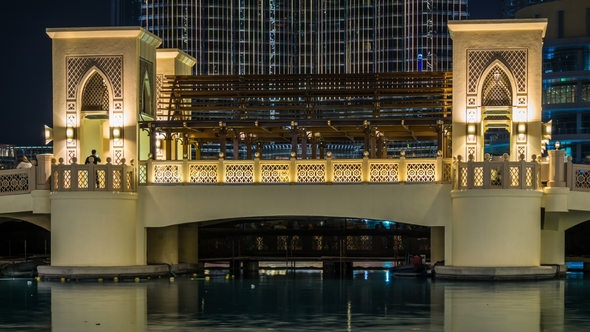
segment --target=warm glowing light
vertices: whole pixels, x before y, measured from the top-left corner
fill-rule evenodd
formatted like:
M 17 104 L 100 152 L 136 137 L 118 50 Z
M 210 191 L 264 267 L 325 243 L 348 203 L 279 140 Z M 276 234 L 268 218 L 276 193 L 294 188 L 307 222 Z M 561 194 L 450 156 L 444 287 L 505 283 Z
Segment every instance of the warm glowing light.
M 53 139 L 53 129 L 51 128 L 46 125 L 44 126 L 45 144 L 46 144 L 50 143 Z
M 115 139 L 119 139 L 121 138 L 122 128 L 120 127 L 112 127 L 112 137 Z
M 518 125 L 517 129 L 519 134 L 524 134 L 526 131 L 526 123 L 518 123 Z
M 475 123 L 468 123 L 467 127 L 467 131 L 468 135 L 475 135 L 476 133 L 476 127 Z
M 74 138 L 74 128 L 72 127 L 66 127 L 66 138 L 70 140 Z

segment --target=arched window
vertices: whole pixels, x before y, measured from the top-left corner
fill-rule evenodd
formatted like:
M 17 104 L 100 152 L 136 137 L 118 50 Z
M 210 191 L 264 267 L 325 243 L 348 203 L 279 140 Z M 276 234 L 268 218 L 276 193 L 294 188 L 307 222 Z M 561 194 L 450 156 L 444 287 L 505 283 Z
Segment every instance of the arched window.
M 512 88 L 508 76 L 500 66 L 496 64 L 492 69 L 484 80 L 482 94 L 482 106 L 512 106 Z
M 82 98 L 82 111 L 109 111 L 109 95 L 107 87 L 102 76 L 95 72 L 87 81 L 83 91 Z

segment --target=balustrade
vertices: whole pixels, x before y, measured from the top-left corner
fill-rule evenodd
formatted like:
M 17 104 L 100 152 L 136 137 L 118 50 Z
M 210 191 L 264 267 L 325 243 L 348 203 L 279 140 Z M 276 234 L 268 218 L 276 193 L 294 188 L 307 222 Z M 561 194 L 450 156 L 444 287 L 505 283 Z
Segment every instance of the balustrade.
M 549 169 L 553 166 L 551 161 L 542 163 L 536 160 L 527 163 L 522 157 L 519 161 L 509 161 L 507 156 L 501 161 L 492 161 L 488 158 L 481 162 L 469 161 L 463 162 L 460 155 L 454 160 L 447 158 L 407 158 L 403 155 L 397 159 L 370 159 L 366 156 L 362 159 L 332 159 L 329 153 L 327 159 L 301 160 L 294 158 L 287 160 L 223 160 L 149 160 L 138 163 L 138 179 L 135 180 L 135 165 L 113 165 L 107 157 L 107 164 L 99 165 L 64 164 L 61 157 L 58 165 L 52 158 L 50 183 L 52 191 L 135 191 L 136 180 L 141 185 L 170 185 L 279 184 L 324 184 L 435 183 L 452 183 L 454 189 L 540 189 L 549 179 Z M 30 169 L 8 170 L 0 171 L 0 195 L 29 193 L 33 189 L 46 189 L 42 166 L 37 166 Z M 590 165 L 572 164 L 570 156 L 562 169 L 565 179 L 563 183 L 573 191 L 590 191 Z
M 0 195 L 10 195 L 25 194 L 29 193 L 36 188 L 36 167 L 34 164 L 33 167 L 26 169 L 16 169 L 4 170 L 0 172 Z
M 376 183 L 451 183 L 451 159 L 438 158 L 408 159 L 403 156 L 398 159 L 369 159 L 367 155 L 362 159 L 332 159 L 328 152 L 328 158 L 319 160 L 298 160 L 294 158 L 287 160 L 263 160 L 257 159 L 240 161 L 220 159 L 216 161 L 211 160 L 147 161 L 139 163 L 139 185 L 172 184 L 194 185 L 201 184 L 301 184 Z
M 73 163 L 67 165 L 63 163 L 64 159 L 60 157 L 58 165 L 55 159 L 52 159 L 51 174 L 51 191 L 106 191 L 135 192 L 135 185 L 134 164 L 126 165 L 124 158 L 121 165 L 115 165 L 111 164 L 111 158 L 107 158 L 107 164 L 77 164 L 77 159 L 73 157 Z
M 537 161 L 537 157 L 533 155 L 533 162 L 526 162 L 523 155 L 519 161 L 512 162 L 508 160 L 508 155 L 506 154 L 502 157 L 503 161 L 492 161 L 487 153 L 483 162 L 475 162 L 471 156 L 469 162 L 462 162 L 461 156 L 457 156 L 457 171 L 456 180 L 454 183 L 454 189 L 541 189 L 541 166 Z

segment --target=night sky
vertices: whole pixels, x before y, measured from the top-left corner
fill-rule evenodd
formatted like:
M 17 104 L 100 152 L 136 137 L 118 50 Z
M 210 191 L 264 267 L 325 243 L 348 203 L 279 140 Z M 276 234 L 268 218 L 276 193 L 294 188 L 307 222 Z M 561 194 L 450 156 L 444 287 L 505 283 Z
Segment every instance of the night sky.
M 44 31 L 48 27 L 77 27 L 106 26 L 110 25 L 110 0 L 57 0 L 11 1 L 4 0 L 0 13 L 0 30 L 3 34 L 0 55 L 0 72 L 4 77 L 0 82 L 0 96 L 2 101 L 0 111 L 0 144 L 33 145 L 44 145 L 43 124 L 52 125 L 51 49 L 51 40 Z M 500 18 L 500 0 L 470 0 L 469 7 L 471 19 Z

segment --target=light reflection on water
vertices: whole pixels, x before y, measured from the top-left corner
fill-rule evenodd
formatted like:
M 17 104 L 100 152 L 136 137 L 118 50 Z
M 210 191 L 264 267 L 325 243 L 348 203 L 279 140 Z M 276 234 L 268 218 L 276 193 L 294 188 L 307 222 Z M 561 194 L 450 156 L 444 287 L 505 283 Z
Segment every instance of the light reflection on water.
M 29 286 L 26 280 L 0 280 L 0 331 L 278 331 L 304 330 L 309 331 L 587 331 L 590 321 L 590 279 L 585 279 L 581 273 L 569 273 L 567 279 L 532 282 L 449 282 L 426 279 L 399 279 L 384 271 L 359 270 L 346 279 L 327 277 L 318 269 L 294 273 L 262 274 L 232 279 L 225 279 L 225 271 L 218 271 L 208 279 L 179 276 L 172 282 L 165 278 L 149 280 L 112 282 L 32 282 Z

